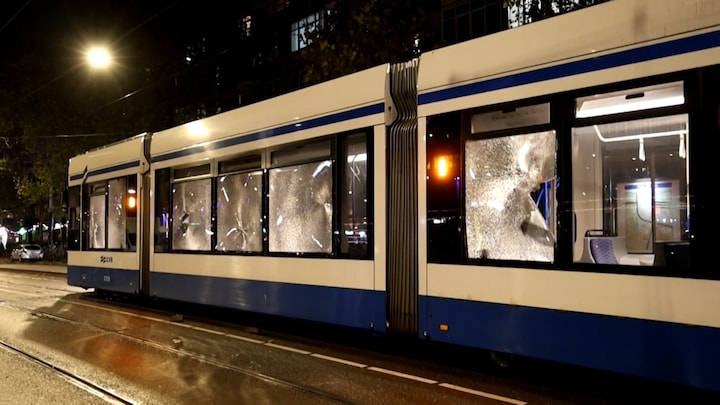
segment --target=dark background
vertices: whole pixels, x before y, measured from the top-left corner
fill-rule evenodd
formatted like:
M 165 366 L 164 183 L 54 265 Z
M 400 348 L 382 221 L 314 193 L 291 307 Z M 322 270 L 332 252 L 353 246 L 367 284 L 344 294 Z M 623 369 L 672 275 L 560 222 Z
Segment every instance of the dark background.
M 4 0 L 0 12 L 0 223 L 12 231 L 50 223 L 62 217 L 61 195 L 66 183 L 68 158 L 87 150 L 141 133 L 165 129 L 380 64 L 407 61 L 426 51 L 606 1 L 600 0 L 447 0 L 292 1 L 288 0 L 206 1 L 176 0 Z M 114 64 L 105 70 L 89 69 L 84 54 L 91 45 L 105 45 L 114 57 Z M 299 31 L 308 44 L 298 51 L 291 48 L 293 25 L 311 16 L 322 16 L 324 24 Z M 41 242 L 49 240 L 41 231 L 34 236 Z M 518 6 L 521 13 L 508 12 Z

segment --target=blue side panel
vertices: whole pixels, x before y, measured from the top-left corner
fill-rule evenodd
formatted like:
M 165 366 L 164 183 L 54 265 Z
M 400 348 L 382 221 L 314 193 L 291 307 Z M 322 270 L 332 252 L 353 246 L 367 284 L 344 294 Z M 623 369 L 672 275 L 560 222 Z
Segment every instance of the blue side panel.
M 720 392 L 720 329 L 599 315 L 421 296 L 420 307 L 428 311 L 420 317 L 420 334 L 427 332 L 428 337 L 436 341 L 566 363 L 614 372 L 676 383 Z M 440 331 L 440 324 L 449 325 L 446 332 Z
M 93 267 L 77 266 L 67 265 L 67 281 L 69 285 L 87 288 L 92 288 L 123 293 L 136 294 L 140 291 L 138 289 L 139 283 L 139 270 L 114 269 Z
M 379 332 L 385 332 L 385 292 L 295 284 L 184 275 L 151 272 L 150 280 L 151 294 L 156 297 L 280 316 L 368 330 L 373 329 Z

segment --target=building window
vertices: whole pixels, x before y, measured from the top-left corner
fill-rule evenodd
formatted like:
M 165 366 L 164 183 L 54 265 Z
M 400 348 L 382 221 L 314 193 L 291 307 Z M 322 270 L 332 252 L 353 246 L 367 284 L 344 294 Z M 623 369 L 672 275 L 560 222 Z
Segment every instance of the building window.
M 444 43 L 449 44 L 456 43 L 497 32 L 503 30 L 507 25 L 501 0 L 495 0 L 467 1 L 462 1 L 447 2 L 443 5 L 442 18 L 442 37 Z
M 310 15 L 296 22 L 291 25 L 291 51 L 294 52 L 299 50 L 307 46 L 312 42 L 307 38 L 307 34 L 316 30 L 322 28 L 325 14 L 329 12 L 324 10 Z
M 250 16 L 245 16 L 240 19 L 239 26 L 241 34 L 242 39 L 250 38 L 252 33 L 252 17 Z

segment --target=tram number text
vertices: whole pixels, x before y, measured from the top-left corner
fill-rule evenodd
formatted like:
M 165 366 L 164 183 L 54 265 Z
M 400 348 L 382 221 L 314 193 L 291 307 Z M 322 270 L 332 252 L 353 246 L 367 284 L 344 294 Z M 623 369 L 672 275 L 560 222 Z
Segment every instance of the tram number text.
M 101 256 L 100 259 L 101 263 L 111 263 L 113 262 L 113 258 L 110 256 Z

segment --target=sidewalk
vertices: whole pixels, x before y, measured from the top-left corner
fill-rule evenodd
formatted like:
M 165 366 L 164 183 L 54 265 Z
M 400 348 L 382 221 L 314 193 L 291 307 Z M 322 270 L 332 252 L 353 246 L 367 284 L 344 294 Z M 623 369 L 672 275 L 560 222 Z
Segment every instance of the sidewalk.
M 19 263 L 11 262 L 4 260 L 0 260 L 0 269 L 24 271 L 41 272 L 58 273 L 67 274 L 67 269 L 66 265 L 62 264 L 56 264 L 40 262 L 38 263 Z

